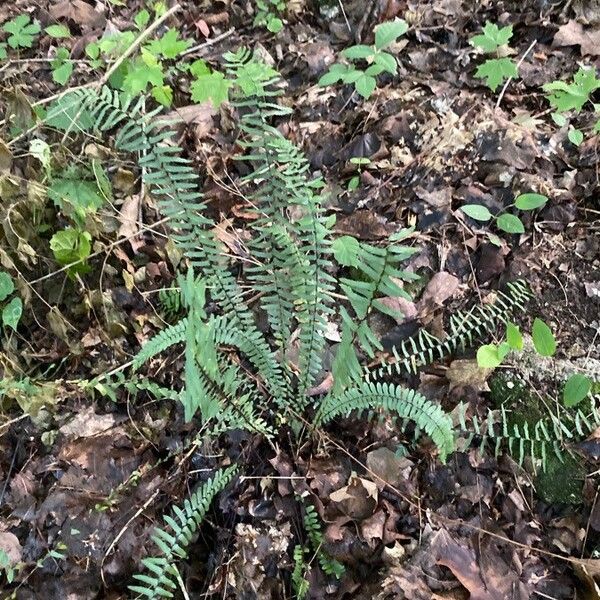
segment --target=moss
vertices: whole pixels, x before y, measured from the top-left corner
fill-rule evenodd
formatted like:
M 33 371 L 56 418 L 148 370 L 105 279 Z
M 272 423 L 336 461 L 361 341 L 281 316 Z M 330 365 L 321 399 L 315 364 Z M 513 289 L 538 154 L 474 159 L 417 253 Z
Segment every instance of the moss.
M 490 389 L 490 395 L 494 408 L 499 409 L 503 406 L 511 411 L 509 414 L 509 424 L 522 426 L 526 421 L 528 425 L 533 426 L 541 419 L 547 416 L 547 411 L 537 395 L 533 394 L 529 389 L 526 384 L 515 375 L 508 373 L 500 373 L 493 376 L 489 383 Z
M 535 486 L 539 496 L 549 504 L 579 504 L 582 499 L 582 489 L 586 471 L 580 458 L 566 453 L 562 462 L 554 455 L 548 457 L 545 471 L 539 473 L 535 480 Z

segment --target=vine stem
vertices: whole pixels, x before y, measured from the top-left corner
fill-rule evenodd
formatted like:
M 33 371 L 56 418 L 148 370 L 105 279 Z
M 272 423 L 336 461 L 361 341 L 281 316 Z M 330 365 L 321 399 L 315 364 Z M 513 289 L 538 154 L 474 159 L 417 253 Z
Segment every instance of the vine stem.
M 513 77 L 509 77 L 505 83 L 502 89 L 495 106 L 495 110 L 499 108 L 504 95 L 506 91 L 508 86 L 513 79 Z M 537 39 L 534 39 L 523 55 L 520 59 L 517 64 L 517 71 L 524 61 L 525 59 L 533 49 L 537 43 Z

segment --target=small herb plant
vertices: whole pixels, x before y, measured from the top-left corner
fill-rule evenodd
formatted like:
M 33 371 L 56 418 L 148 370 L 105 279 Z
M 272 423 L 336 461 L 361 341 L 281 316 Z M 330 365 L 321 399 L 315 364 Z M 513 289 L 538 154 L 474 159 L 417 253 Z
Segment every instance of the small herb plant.
M 555 81 L 548 83 L 543 86 L 547 98 L 551 106 L 556 112 L 552 114 L 553 121 L 561 128 L 569 123 L 568 137 L 569 141 L 578 147 L 584 139 L 584 133 L 578 128 L 570 124 L 571 115 L 578 115 L 587 103 L 591 103 L 596 112 L 600 112 L 600 105 L 592 103 L 591 95 L 600 87 L 600 81 L 596 76 L 596 70 L 591 67 L 581 67 L 573 77 L 573 81 L 569 83 L 562 81 Z M 600 119 L 598 119 L 593 127 L 593 133 L 600 133 Z
M 4 24 L 2 28 L 5 32 L 10 34 L 7 40 L 8 45 L 13 49 L 26 48 L 31 48 L 36 38 L 39 34 L 41 30 L 39 24 L 31 20 L 30 16 L 26 14 L 21 14 Z
M 353 64 L 341 63 L 336 63 L 332 65 L 327 73 L 320 78 L 319 85 L 328 86 L 340 82 L 347 84 L 353 84 L 356 92 L 366 99 L 370 97 L 377 86 L 376 76 L 382 73 L 396 74 L 397 70 L 396 58 L 386 50 L 408 31 L 408 25 L 404 20 L 396 19 L 396 20 L 383 23 L 374 28 L 375 36 L 374 45 L 356 45 L 348 48 L 341 53 L 344 58 L 352 63 L 358 61 L 366 62 L 369 66 L 364 69 L 358 68 Z
M 511 350 L 520 351 L 523 349 L 523 338 L 518 326 L 507 320 L 506 327 L 506 339 L 497 344 L 487 344 L 480 347 L 477 352 L 477 361 L 479 367 L 486 368 L 495 368 L 499 366 L 507 355 Z M 556 350 L 556 342 L 550 327 L 542 320 L 537 317 L 534 321 L 531 333 L 535 350 L 540 356 L 547 357 L 553 356 Z
M 495 23 L 486 22 L 483 33 L 472 37 L 469 42 L 476 48 L 480 49 L 486 54 L 494 54 L 495 58 L 487 59 L 483 64 L 479 66 L 474 76 L 485 80 L 485 84 L 494 92 L 506 79 L 518 77 L 518 69 L 516 63 L 505 55 L 509 49 L 508 43 L 513 34 L 513 29 L 511 24 L 500 29 Z
M 256 0 L 256 7 L 257 11 L 254 20 L 254 26 L 263 26 L 273 33 L 277 33 L 283 29 L 283 22 L 280 16 L 286 8 L 285 0 Z
M 500 230 L 510 234 L 520 234 L 525 232 L 523 223 L 517 215 L 507 212 L 513 206 L 517 209 L 523 211 L 530 211 L 544 207 L 549 198 L 541 194 L 533 193 L 526 193 L 518 196 L 513 204 L 509 205 L 505 210 L 495 215 L 491 213 L 487 207 L 477 204 L 467 204 L 461 207 L 461 211 L 474 220 L 482 222 L 488 222 L 493 221 Z
M 371 164 L 371 159 L 364 157 L 352 157 L 349 162 L 357 167 L 357 174 L 353 176 L 348 183 L 347 187 L 348 191 L 353 191 L 357 189 L 360 183 L 360 177 L 363 169 L 361 168 Z
M 4 271 L 0 271 L 0 302 L 3 327 L 9 327 L 16 331 L 16 328 L 22 314 L 23 305 L 20 297 L 14 295 L 15 289 L 14 283 L 10 275 Z

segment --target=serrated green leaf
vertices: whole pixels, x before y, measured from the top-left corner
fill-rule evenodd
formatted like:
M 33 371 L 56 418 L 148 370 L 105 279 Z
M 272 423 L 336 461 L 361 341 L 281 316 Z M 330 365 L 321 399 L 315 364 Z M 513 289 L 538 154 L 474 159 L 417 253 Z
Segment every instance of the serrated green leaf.
M 354 70 L 354 67 L 340 63 L 336 63 L 331 65 L 328 72 L 323 75 L 318 81 L 318 85 L 322 86 L 326 86 L 334 84 L 342 80 L 347 73 L 350 69 Z
M 567 83 L 563 81 L 556 81 L 542 85 L 544 90 L 547 93 L 547 98 L 553 108 L 560 112 L 567 112 L 571 110 L 578 112 L 583 108 L 584 104 L 590 100 L 590 96 L 594 91 L 600 87 L 600 81 L 596 77 L 596 72 L 594 68 L 585 68 L 581 67 L 574 76 L 572 83 Z
M 375 36 L 375 47 L 380 50 L 385 48 L 407 32 L 409 27 L 406 21 L 399 19 L 395 19 L 395 20 L 382 23 L 374 28 Z
M 347 235 L 345 236 L 341 236 L 335 239 L 330 247 L 336 261 L 341 265 L 349 267 L 355 267 L 359 266 L 360 244 L 356 238 Z
M 22 315 L 23 305 L 21 298 L 15 297 L 2 309 L 2 321 L 4 326 L 11 327 L 15 332 L 18 323 Z
M 41 29 L 39 25 L 35 22 L 31 22 L 29 15 L 25 14 L 21 14 L 14 19 L 4 24 L 2 29 L 6 32 L 11 34 L 7 40 L 8 44 L 13 48 L 25 47 L 26 48 L 31 48 L 35 37 L 40 33 Z
M 480 48 L 487 53 L 496 51 L 499 47 L 508 43 L 513 34 L 513 27 L 510 25 L 500 28 L 495 24 L 488 21 L 483 29 L 483 33 L 472 37 L 469 42 L 474 46 Z
M 373 77 L 363 72 L 356 80 L 354 83 L 356 91 L 360 94 L 363 98 L 368 99 L 376 88 L 376 79 Z
M 515 207 L 520 210 L 527 211 L 534 210 L 542 207 L 546 204 L 548 200 L 547 196 L 541 194 L 533 193 L 526 193 L 518 196 L 515 200 Z
M 138 12 L 134 18 L 134 21 L 138 29 L 142 29 L 146 27 L 150 20 L 150 14 L 148 10 L 144 9 Z
M 191 86 L 191 96 L 193 101 L 201 103 L 210 100 L 216 109 L 222 103 L 228 100 L 229 89 L 232 85 L 232 82 L 224 77 L 222 73 L 216 71 L 210 74 L 198 76 Z
M 352 60 L 365 59 L 373 56 L 374 52 L 373 47 L 365 45 L 358 45 L 347 48 L 341 53 L 346 59 Z
M 523 224 L 521 220 L 518 216 L 507 213 L 502 213 L 496 220 L 496 224 L 501 230 L 511 234 L 517 234 L 524 233 L 525 229 Z
M 574 407 L 587 397 L 587 396 L 591 390 L 592 382 L 589 378 L 581 374 L 575 373 L 570 376 L 566 382 L 563 391 L 563 402 L 566 407 Z
M 556 342 L 553 334 L 551 330 L 543 320 L 536 318 L 534 321 L 532 331 L 532 336 L 535 349 L 542 356 L 547 356 L 545 357 L 553 356 L 556 350 Z
M 8 273 L 2 271 L 0 274 L 0 301 L 4 301 L 9 295 L 13 293 L 14 289 L 14 283 L 11 277 Z
M 183 39 L 179 39 L 179 30 L 171 28 L 165 32 L 161 38 L 157 40 L 153 40 L 144 47 L 156 57 L 161 56 L 166 59 L 173 59 L 180 55 L 184 51 L 192 45 L 192 40 Z
M 459 208 L 463 212 L 469 217 L 475 220 L 485 222 L 490 220 L 494 217 L 486 207 L 482 205 L 472 204 L 468 204 L 463 206 Z
M 378 52 L 374 57 L 374 63 L 380 65 L 382 69 L 391 74 L 397 74 L 397 65 L 396 58 L 392 55 L 388 53 L 384 52 Z
M 483 64 L 479 66 L 474 77 L 485 79 L 485 83 L 492 91 L 496 91 L 498 87 L 505 79 L 518 77 L 518 70 L 516 64 L 509 58 L 487 59 Z
M 45 32 L 51 37 L 57 39 L 67 38 L 71 37 L 71 35 L 68 27 L 62 24 L 54 24 L 45 28 Z
M 277 33 L 283 29 L 283 22 L 280 18 L 275 16 L 271 16 L 268 20 L 266 26 L 268 30 L 273 33 Z
M 146 91 L 149 84 L 155 87 L 160 87 L 164 85 L 164 77 L 162 67 L 159 62 L 153 65 L 148 63 L 148 55 L 144 56 L 129 64 L 128 70 L 123 82 L 123 90 L 131 96 L 136 96 Z
M 73 62 L 64 58 L 64 52 L 59 55 L 57 53 L 57 58 L 51 62 L 52 73 L 52 77 L 55 82 L 60 85 L 65 85 L 70 78 L 73 72 L 74 66 Z M 65 52 L 68 58 L 68 51 Z M 62 51 L 67 49 L 58 49 Z

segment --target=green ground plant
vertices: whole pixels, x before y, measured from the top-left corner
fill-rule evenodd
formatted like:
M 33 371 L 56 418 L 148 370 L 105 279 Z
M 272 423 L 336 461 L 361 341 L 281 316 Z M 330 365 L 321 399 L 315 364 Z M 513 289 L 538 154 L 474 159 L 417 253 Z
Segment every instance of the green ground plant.
M 319 85 L 328 86 L 339 82 L 353 85 L 357 93 L 365 99 L 369 98 L 377 86 L 377 76 L 383 73 L 394 75 L 397 73 L 397 64 L 395 56 L 387 51 L 403 35 L 408 31 L 408 24 L 403 20 L 397 19 L 393 21 L 384 22 L 374 28 L 374 45 L 358 45 L 352 46 L 343 51 L 342 55 L 349 63 L 336 63 L 332 65 L 327 73 L 320 78 Z M 365 63 L 369 65 L 364 68 L 358 68 L 355 63 Z
M 513 29 L 512 24 L 501 28 L 496 24 L 487 21 L 481 34 L 474 36 L 470 39 L 470 43 L 476 48 L 480 49 L 483 53 L 495 55 L 495 58 L 487 59 L 483 64 L 479 66 L 474 76 L 485 80 L 485 84 L 494 92 L 506 79 L 518 77 L 518 69 L 516 63 L 505 55 L 510 51 L 508 43 L 513 34 Z

